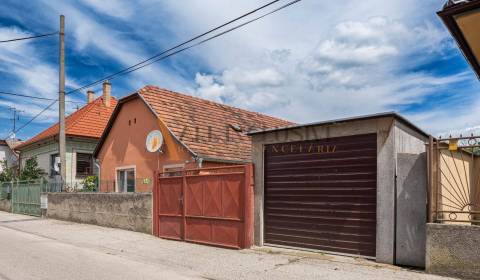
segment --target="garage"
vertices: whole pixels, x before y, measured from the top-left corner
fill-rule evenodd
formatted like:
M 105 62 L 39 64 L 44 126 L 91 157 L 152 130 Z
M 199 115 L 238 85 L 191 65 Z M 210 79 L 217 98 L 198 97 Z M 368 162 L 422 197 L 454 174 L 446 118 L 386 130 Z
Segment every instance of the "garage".
M 429 135 L 402 116 L 395 113 L 378 114 L 319 122 L 309 124 L 254 131 L 248 133 L 252 138 L 252 158 L 255 170 L 254 207 L 254 243 L 258 246 L 272 246 L 369 258 L 384 263 L 422 267 L 425 263 L 426 221 L 426 195 L 427 183 L 426 144 L 429 140 Z
M 314 249 L 374 257 L 375 253 L 376 219 L 376 134 L 361 135 L 320 140 L 274 144 L 265 146 L 265 243 Z

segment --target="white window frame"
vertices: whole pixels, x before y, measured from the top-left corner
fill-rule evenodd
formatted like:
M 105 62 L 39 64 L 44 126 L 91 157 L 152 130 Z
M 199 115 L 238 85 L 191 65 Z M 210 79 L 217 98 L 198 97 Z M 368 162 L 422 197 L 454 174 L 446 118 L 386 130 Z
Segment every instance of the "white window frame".
M 136 178 L 136 165 L 128 165 L 130 166 L 126 166 L 116 167 L 115 170 L 115 192 L 120 193 L 119 190 L 118 185 L 118 171 L 122 171 L 131 170 L 133 169 L 134 173 L 135 180 Z M 136 192 L 136 180 L 134 183 L 134 192 Z

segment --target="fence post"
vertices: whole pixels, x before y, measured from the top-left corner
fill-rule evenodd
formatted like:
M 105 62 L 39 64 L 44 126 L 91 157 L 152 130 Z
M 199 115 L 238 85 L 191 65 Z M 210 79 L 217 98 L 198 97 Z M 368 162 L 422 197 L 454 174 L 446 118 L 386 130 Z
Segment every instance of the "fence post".
M 245 173 L 244 176 L 245 176 L 244 197 L 243 205 L 244 209 L 244 217 L 243 234 L 244 232 L 243 249 L 252 247 L 253 241 L 253 201 L 252 197 L 254 184 L 253 175 L 253 165 L 254 164 L 250 163 L 244 166 Z
M 183 173 L 182 180 L 182 197 L 181 201 L 182 205 L 182 240 L 186 240 L 186 196 L 186 189 L 187 185 L 186 174 L 186 169 L 184 169 L 182 175 Z
M 433 138 L 430 134 L 429 138 L 427 154 L 427 173 L 428 171 L 427 182 L 427 222 L 431 223 L 433 222 L 433 218 L 434 208 L 433 206 L 434 198 L 432 194 L 434 193 L 434 185 L 433 180 L 434 182 L 433 169 L 433 151 L 434 153 L 433 144 Z
M 152 227 L 153 227 L 152 231 L 154 236 L 159 236 L 159 231 L 158 233 L 159 228 L 158 221 L 159 218 L 158 213 L 158 198 L 159 192 L 158 188 L 159 180 L 158 172 L 157 169 L 154 173 L 154 178 L 152 196 L 153 194 L 152 201 Z

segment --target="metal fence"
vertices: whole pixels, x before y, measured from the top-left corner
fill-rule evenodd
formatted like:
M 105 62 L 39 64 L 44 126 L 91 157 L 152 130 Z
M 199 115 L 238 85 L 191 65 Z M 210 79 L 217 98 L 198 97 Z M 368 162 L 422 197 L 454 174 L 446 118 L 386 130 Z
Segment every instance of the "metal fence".
M 96 180 L 87 186 L 84 182 L 79 182 L 71 184 L 53 181 L 45 179 L 37 179 L 39 180 L 3 182 L 0 182 L 0 199 L 10 199 L 11 197 L 12 187 L 16 185 L 40 185 L 40 189 L 42 193 L 55 192 L 117 192 L 121 191 L 115 180 Z M 127 184 L 131 185 L 131 187 L 126 186 L 124 191 L 133 192 L 151 192 L 153 185 L 152 179 L 148 178 L 136 178 Z
M 10 199 L 13 186 L 25 186 L 30 185 L 35 186 L 39 186 L 41 193 L 56 192 L 99 192 L 99 184 L 98 180 L 94 181 L 93 185 L 87 186 L 83 183 L 68 184 L 60 182 L 52 181 L 42 178 L 35 180 L 28 180 L 24 181 L 16 180 L 9 182 L 0 182 L 0 199 Z
M 63 192 L 94 192 L 98 191 L 98 182 L 95 180 L 87 184 L 76 184 L 72 186 L 60 182 L 50 181 L 44 178 L 34 180 L 29 180 L 23 181 L 17 180 L 9 182 L 0 182 L 0 200 L 10 200 L 11 204 L 11 210 L 13 213 L 30 215 L 35 216 L 40 216 L 42 212 L 41 208 L 42 206 L 42 193 Z
M 441 139 L 430 140 L 429 170 L 430 192 L 429 196 L 430 208 L 430 221 L 440 223 L 453 223 L 472 224 L 476 225 L 480 224 L 480 136 L 471 136 L 465 137 L 462 136 L 454 138 Z
M 11 185 L 8 181 L 8 183 L 2 183 L 4 182 L 0 183 L 0 200 L 3 200 L 10 199 L 11 191 Z

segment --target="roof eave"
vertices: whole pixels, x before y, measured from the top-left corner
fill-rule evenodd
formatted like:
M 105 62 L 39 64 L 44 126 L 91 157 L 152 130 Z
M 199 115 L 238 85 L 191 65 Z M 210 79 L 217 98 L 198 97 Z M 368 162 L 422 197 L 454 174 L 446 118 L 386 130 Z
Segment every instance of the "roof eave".
M 437 12 L 437 14 L 441 19 L 447 28 L 457 44 L 463 55 L 475 73 L 478 79 L 480 79 L 480 63 L 475 56 L 467 41 L 454 18 L 457 15 L 465 13 L 476 9 L 480 9 L 480 1 L 472 1 L 470 2 L 464 2 L 452 5 L 448 5 L 449 2 L 447 2 L 443 9 Z
M 244 164 L 252 162 L 248 160 L 232 159 L 227 159 L 223 158 L 206 156 L 202 155 L 198 155 L 198 158 L 200 158 L 204 161 L 211 162 L 223 163 L 236 164 Z
M 58 134 L 54 134 L 40 139 L 37 139 L 36 141 L 29 143 L 23 143 L 15 147 L 14 150 L 20 150 L 38 143 L 42 141 L 52 140 L 56 141 L 55 140 L 58 136 Z M 66 134 L 66 137 L 71 137 L 87 139 L 94 139 L 92 140 L 99 139 L 100 138 L 95 137 L 80 135 L 70 134 Z

